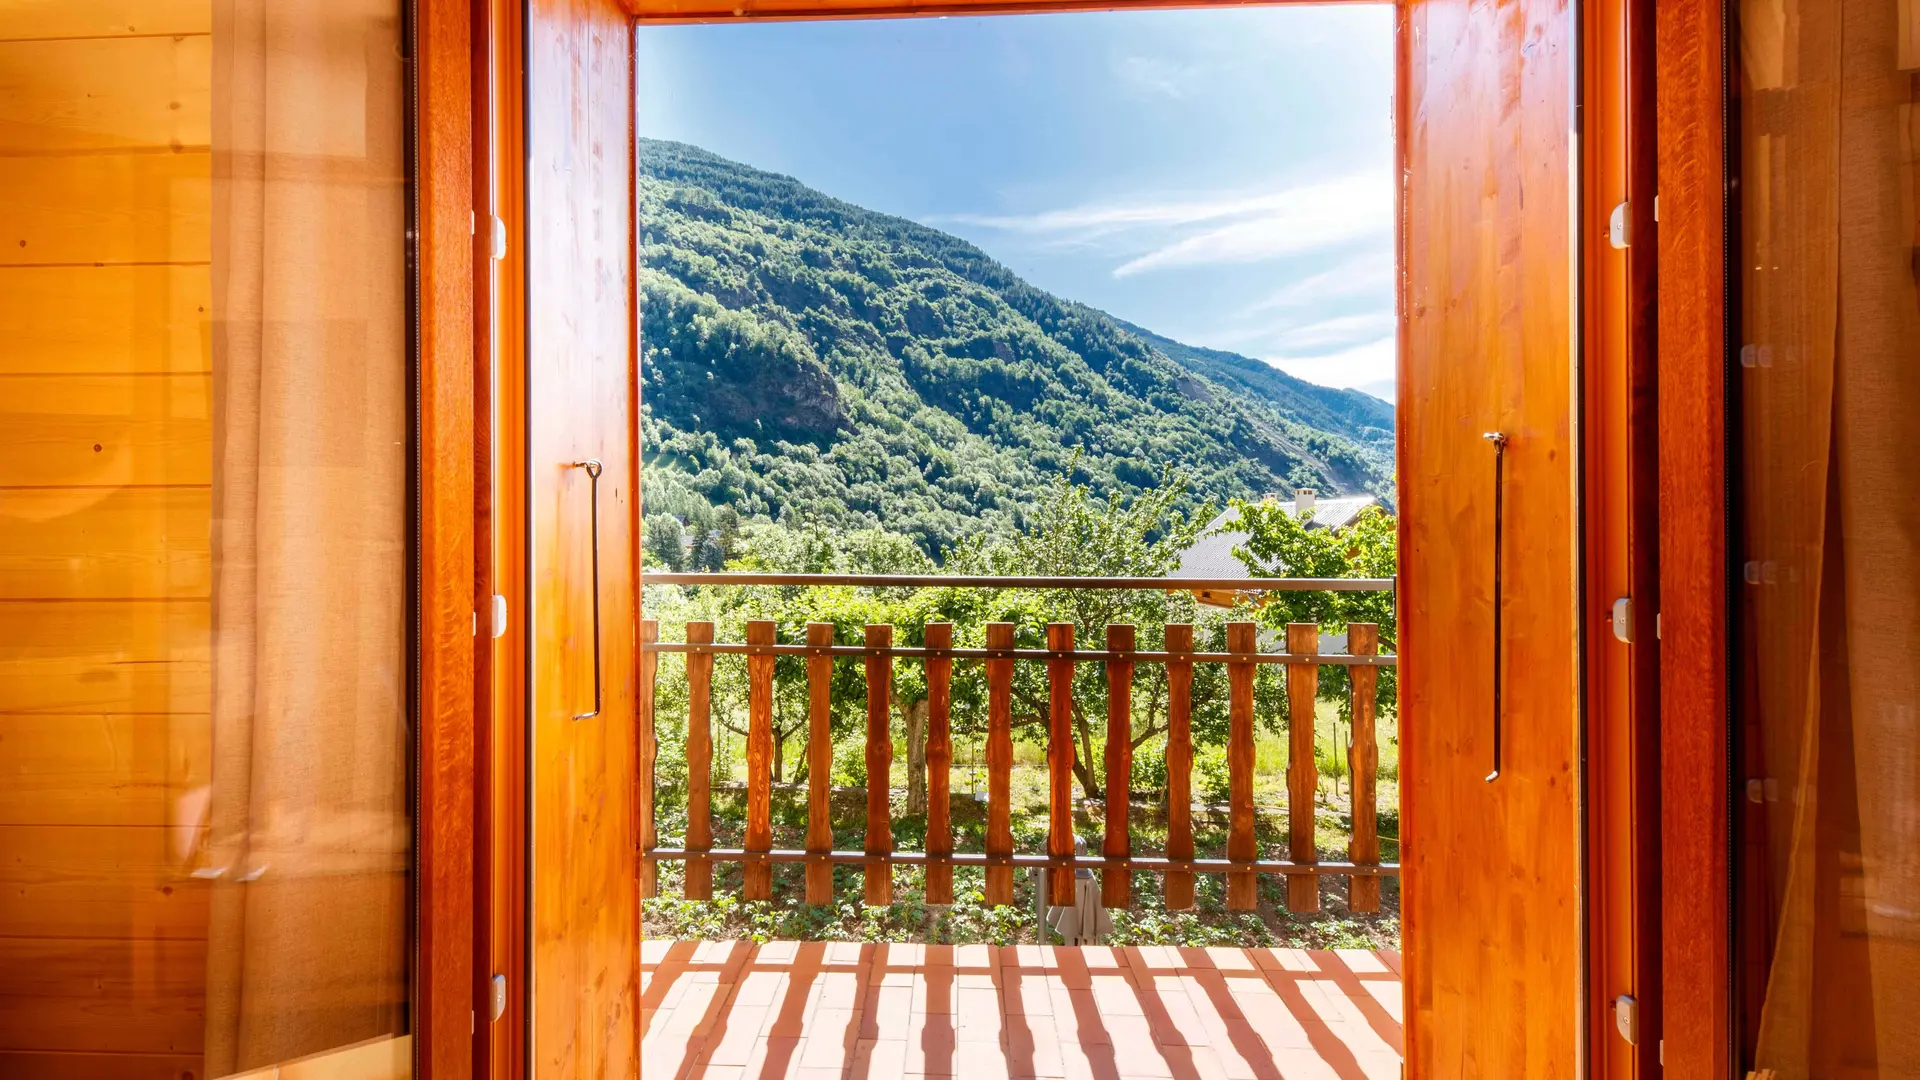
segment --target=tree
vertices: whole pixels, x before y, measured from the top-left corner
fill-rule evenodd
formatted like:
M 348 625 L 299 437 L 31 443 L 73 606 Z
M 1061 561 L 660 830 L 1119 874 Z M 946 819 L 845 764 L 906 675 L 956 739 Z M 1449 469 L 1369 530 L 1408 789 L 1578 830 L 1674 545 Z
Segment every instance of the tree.
M 647 561 L 677 572 L 686 569 L 686 535 L 680 519 L 670 514 L 646 515 L 643 521 L 645 542 L 643 548 Z
M 1369 508 L 1351 523 L 1336 529 L 1308 529 L 1308 514 L 1289 515 L 1281 504 L 1237 501 L 1232 505 L 1238 516 L 1222 528 L 1249 533 L 1248 540 L 1233 551 L 1254 577 L 1391 578 L 1397 576 L 1397 524 L 1393 516 L 1378 508 Z M 1353 622 L 1379 624 L 1381 649 L 1390 652 L 1397 650 L 1396 610 L 1393 592 L 1267 592 L 1256 616 L 1263 626 L 1282 631 L 1289 622 L 1315 622 L 1325 631 L 1340 632 Z M 1350 708 L 1349 683 L 1345 667 L 1324 668 L 1319 679 L 1319 696 L 1338 702 L 1343 718 Z M 1392 709 L 1398 700 L 1395 668 L 1380 668 L 1378 699 L 1383 708 Z

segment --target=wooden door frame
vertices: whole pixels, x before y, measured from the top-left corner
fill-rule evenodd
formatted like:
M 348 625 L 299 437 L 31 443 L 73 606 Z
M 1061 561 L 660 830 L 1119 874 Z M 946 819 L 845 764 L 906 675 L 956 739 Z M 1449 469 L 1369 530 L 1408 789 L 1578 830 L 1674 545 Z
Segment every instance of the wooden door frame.
M 1581 181 L 1584 490 L 1586 547 L 1584 573 L 1588 927 L 1587 1035 L 1592 1075 L 1617 1080 L 1655 1074 L 1661 1037 L 1659 803 L 1658 519 L 1655 162 L 1653 6 L 1649 0 L 1589 0 L 1583 5 Z M 1616 1024 L 1615 1001 L 1624 996 L 1634 1000 L 1638 1031 L 1629 1045 Z M 1613 626 L 1613 604 L 1623 597 L 1630 603 L 1625 642 Z M 1617 206 L 1625 236 L 1610 235 Z
M 1734 667 L 1729 630 L 1728 410 L 1727 177 L 1728 40 L 1723 0 L 1661 0 L 1657 7 L 1656 110 L 1660 212 L 1658 318 L 1661 721 L 1662 968 L 1666 1075 L 1677 1080 L 1722 1080 L 1733 1075 L 1730 775 L 1730 676 Z

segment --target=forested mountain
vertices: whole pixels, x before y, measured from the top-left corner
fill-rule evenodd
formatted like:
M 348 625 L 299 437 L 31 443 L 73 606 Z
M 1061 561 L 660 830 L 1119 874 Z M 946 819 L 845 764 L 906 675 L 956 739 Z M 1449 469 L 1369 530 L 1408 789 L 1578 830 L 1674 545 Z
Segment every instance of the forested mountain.
M 1098 492 L 1137 492 L 1156 486 L 1168 469 L 1187 477 L 1195 504 L 1306 486 L 1391 495 L 1392 408 L 1368 395 L 1310 385 L 1246 357 L 1184 346 L 1028 285 L 973 245 L 937 230 L 841 202 L 799 184 L 680 143 L 640 140 L 645 486 L 648 514 L 707 519 L 713 507 L 839 529 L 879 526 L 907 534 L 936 558 L 970 533 L 1014 531 L 1047 483 L 1069 466 Z

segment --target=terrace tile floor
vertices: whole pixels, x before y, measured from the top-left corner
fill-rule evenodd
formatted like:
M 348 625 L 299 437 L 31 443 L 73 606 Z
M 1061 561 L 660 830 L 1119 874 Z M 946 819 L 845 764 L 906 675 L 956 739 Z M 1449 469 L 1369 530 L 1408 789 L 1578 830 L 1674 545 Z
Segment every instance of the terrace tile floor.
M 1143 947 L 938 946 L 910 944 L 648 941 L 642 943 L 642 1076 L 649 1080 L 900 1080 L 906 1078 L 1109 1080 L 1399 1080 L 1402 1051 L 1400 955 L 1393 951 Z

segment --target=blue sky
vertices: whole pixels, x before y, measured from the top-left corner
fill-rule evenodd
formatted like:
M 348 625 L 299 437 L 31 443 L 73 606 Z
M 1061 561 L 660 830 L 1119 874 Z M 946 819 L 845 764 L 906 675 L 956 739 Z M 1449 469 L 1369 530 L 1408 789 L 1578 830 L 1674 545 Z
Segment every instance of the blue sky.
M 692 143 L 750 165 L 790 175 L 832 196 L 946 229 L 973 242 L 1035 284 L 1179 340 L 1257 356 L 1312 381 L 1393 396 L 1392 11 L 1382 5 L 1087 13 L 1036 16 L 650 27 L 640 31 L 641 134 Z

